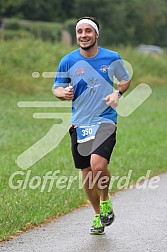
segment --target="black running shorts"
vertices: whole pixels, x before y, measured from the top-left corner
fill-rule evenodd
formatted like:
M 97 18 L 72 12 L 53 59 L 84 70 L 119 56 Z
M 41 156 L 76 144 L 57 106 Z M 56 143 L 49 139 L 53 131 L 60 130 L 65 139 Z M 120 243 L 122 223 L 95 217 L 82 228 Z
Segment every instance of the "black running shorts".
M 73 125 L 69 130 L 69 131 L 71 138 L 71 148 L 74 161 L 76 169 L 77 168 L 82 169 L 86 168 L 90 166 L 90 160 L 91 154 L 97 154 L 107 159 L 108 163 L 109 163 L 112 152 L 114 147 L 116 143 L 116 128 L 115 124 L 107 123 L 101 123 L 97 131 L 95 139 L 82 143 L 77 143 L 77 138 L 76 129 Z

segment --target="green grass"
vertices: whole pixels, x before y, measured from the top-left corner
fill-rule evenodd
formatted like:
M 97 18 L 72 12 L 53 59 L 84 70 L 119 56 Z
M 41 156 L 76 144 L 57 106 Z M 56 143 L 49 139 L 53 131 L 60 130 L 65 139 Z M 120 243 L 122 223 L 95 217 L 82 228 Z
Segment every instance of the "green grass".
M 23 170 L 17 166 L 16 161 L 17 157 L 25 150 L 45 135 L 56 121 L 53 119 L 43 120 L 35 119 L 31 116 L 35 112 L 56 112 L 56 108 L 19 108 L 17 105 L 18 101 L 56 101 L 51 91 L 53 80 L 40 78 L 34 80 L 31 76 L 32 71 L 55 71 L 59 60 L 70 48 L 61 51 L 61 46 L 37 41 L 32 42 L 28 41 L 18 41 L 8 42 L 5 44 L 2 40 L 1 55 L 2 65 L 0 78 L 1 92 L 0 96 L 1 104 L 0 110 L 1 114 L 1 135 L 0 158 L 1 162 L 0 179 L 0 240 L 8 237 L 28 228 L 39 224 L 68 212 L 85 203 L 86 197 L 83 189 L 78 189 L 79 182 L 77 178 L 72 184 L 70 188 L 58 189 L 56 185 L 56 179 L 52 189 L 49 193 L 48 190 L 49 183 L 47 183 L 44 192 L 40 191 L 42 186 L 43 178 L 48 171 L 54 172 L 59 170 L 59 177 L 64 176 L 79 176 L 78 170 L 74 168 L 70 147 L 70 141 L 68 133 L 63 139 L 59 146 L 48 154 L 27 170 Z M 109 166 L 113 176 L 120 176 L 127 175 L 129 170 L 133 170 L 130 183 L 134 183 L 140 176 L 146 175 L 147 170 L 151 170 L 151 177 L 167 170 L 166 164 L 167 128 L 166 112 L 167 102 L 166 98 L 167 88 L 164 84 L 166 79 L 166 72 L 159 78 L 159 74 L 164 68 L 164 58 L 151 58 L 139 55 L 132 49 L 127 49 L 120 49 L 125 59 L 128 59 L 128 55 L 135 62 L 136 76 L 134 72 L 133 85 L 139 84 L 141 79 L 150 85 L 153 91 L 152 95 L 133 113 L 127 117 L 119 117 L 119 121 L 117 133 L 117 143 L 112 156 L 112 160 Z M 20 181 L 20 188 L 14 190 L 9 187 L 9 179 L 12 174 L 18 171 L 22 172 L 24 175 L 17 175 L 14 180 L 14 186 Z M 35 175 L 42 179 L 39 187 L 33 190 L 30 182 Z M 159 62 L 156 67 L 161 70 L 153 73 L 153 77 L 151 76 L 152 68 L 155 62 Z M 148 69 L 143 68 L 142 73 L 140 59 L 144 61 Z M 113 192 L 118 191 L 117 182 L 115 182 L 112 188 Z M 25 180 L 27 172 L 31 172 L 27 185 Z M 143 76 L 147 76 L 147 72 L 150 77 L 149 81 L 145 81 Z M 150 81 L 154 77 L 157 81 L 156 85 Z M 68 184 L 63 182 L 59 186 Z

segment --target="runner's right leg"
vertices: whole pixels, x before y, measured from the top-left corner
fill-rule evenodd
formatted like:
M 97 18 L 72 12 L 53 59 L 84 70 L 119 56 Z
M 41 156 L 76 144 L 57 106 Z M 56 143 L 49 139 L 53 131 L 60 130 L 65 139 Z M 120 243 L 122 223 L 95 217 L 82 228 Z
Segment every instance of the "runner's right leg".
M 92 187 L 93 181 L 93 174 L 91 168 L 92 167 L 88 167 L 83 169 L 82 168 L 82 172 L 84 183 L 84 188 L 87 195 L 93 207 L 96 214 L 99 214 L 100 212 L 100 192 L 96 184 Z

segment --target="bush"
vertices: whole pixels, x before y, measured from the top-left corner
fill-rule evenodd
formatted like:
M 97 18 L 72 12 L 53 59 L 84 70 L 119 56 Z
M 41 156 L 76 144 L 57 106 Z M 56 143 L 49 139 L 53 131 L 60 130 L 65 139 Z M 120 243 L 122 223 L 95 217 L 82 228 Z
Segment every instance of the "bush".
M 61 39 L 61 33 L 62 25 L 59 23 L 55 23 L 36 21 L 37 22 L 32 21 L 15 19 L 4 19 L 2 22 L 3 29 L 1 30 L 5 30 L 4 34 L 7 34 L 3 37 L 6 39 L 12 39 L 12 37 L 23 37 L 31 35 L 32 36 L 36 38 L 39 38 L 45 41 L 55 41 L 59 42 Z
M 65 29 L 71 34 L 72 38 L 72 43 L 74 44 L 76 40 L 75 29 L 75 27 L 76 19 L 69 19 L 67 20 L 66 20 L 63 26 L 64 30 Z
M 32 39 L 34 38 L 33 34 L 27 31 L 21 29 L 19 30 L 10 30 L 12 29 L 5 30 L 1 29 L 0 32 L 0 38 L 5 40 L 18 39 L 24 38 L 24 39 L 28 38 L 26 39 Z

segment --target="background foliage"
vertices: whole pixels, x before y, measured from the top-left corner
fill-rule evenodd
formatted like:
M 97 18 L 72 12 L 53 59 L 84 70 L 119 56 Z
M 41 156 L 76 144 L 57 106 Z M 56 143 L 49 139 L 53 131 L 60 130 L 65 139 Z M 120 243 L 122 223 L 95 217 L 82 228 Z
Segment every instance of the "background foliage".
M 1 0 L 0 7 L 0 15 L 2 26 L 3 26 L 3 18 L 13 18 L 37 21 L 44 21 L 58 23 L 62 25 L 66 24 L 67 28 L 71 31 L 71 24 L 74 24 L 76 19 L 82 16 L 88 15 L 97 17 L 101 25 L 101 43 L 104 45 L 112 45 L 110 44 L 119 45 L 121 44 L 126 45 L 136 45 L 141 43 L 148 44 L 155 44 L 164 47 L 167 45 L 167 2 L 166 0 L 147 0 L 143 1 L 139 0 L 85 0 L 73 0 L 69 1 L 63 0 L 52 0 L 48 1 L 40 0 L 32 1 L 34 0 L 25 1 L 27 0 Z M 55 26 L 56 32 L 59 33 L 60 31 L 56 25 Z

